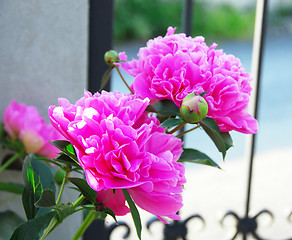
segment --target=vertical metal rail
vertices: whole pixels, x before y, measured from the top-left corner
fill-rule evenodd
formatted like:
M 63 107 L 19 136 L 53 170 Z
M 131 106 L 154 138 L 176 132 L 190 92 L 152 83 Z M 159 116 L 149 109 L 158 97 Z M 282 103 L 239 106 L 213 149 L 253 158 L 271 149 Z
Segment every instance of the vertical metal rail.
M 258 116 L 259 97 L 260 91 L 260 85 L 262 65 L 262 59 L 263 55 L 264 43 L 266 31 L 266 18 L 267 12 L 268 0 L 258 0 L 256 8 L 256 18 L 255 23 L 253 44 L 252 59 L 252 69 L 251 73 L 253 78 L 253 95 L 251 96 L 251 100 L 252 104 L 250 110 L 251 113 L 257 120 Z M 255 151 L 256 137 L 255 133 L 254 135 L 250 136 L 251 140 L 250 144 L 249 155 L 250 162 L 249 163 L 248 182 L 245 214 L 245 218 L 249 217 L 251 193 L 252 180 L 253 162 Z M 245 240 L 247 236 L 247 233 L 243 233 L 243 239 Z
M 253 90 L 250 101 L 250 113 L 257 119 L 258 117 L 259 95 L 262 65 L 262 61 L 266 28 L 266 18 L 267 12 L 268 0 L 258 0 L 256 8 L 256 17 L 255 24 L 253 45 L 252 62 L 252 74 L 253 80 L 252 84 Z M 247 157 L 249 157 L 248 180 L 247 189 L 245 210 L 245 214 L 243 217 L 239 217 L 238 214 L 233 211 L 228 211 L 225 215 L 221 221 L 223 221 L 226 216 L 230 215 L 234 217 L 237 221 L 236 231 L 232 239 L 236 239 L 237 235 L 242 235 L 242 239 L 246 240 L 249 235 L 253 235 L 253 239 L 264 240 L 257 233 L 257 217 L 264 213 L 266 213 L 272 216 L 272 214 L 266 209 L 261 211 L 254 216 L 249 216 L 250 207 L 251 193 L 253 170 L 253 163 L 255 151 L 256 134 L 249 136 L 247 136 L 248 140 Z
M 87 87 L 90 92 L 94 93 L 100 88 L 101 84 L 101 80 L 104 73 L 108 67 L 104 61 L 104 52 L 112 48 L 113 30 L 113 0 L 89 0 L 88 3 L 89 7 L 88 32 L 88 77 L 87 75 L 88 82 Z M 83 240 L 91 240 L 98 239 L 102 240 L 106 239 L 106 230 L 104 225 L 104 221 L 99 220 L 95 220 L 88 228 L 83 237 Z M 110 82 L 103 88 L 110 91 Z
M 192 24 L 193 8 L 193 4 L 194 6 L 193 0 L 184 0 L 183 4 L 182 17 L 182 29 L 184 33 L 188 36 L 190 36 L 192 33 Z
M 253 90 L 254 88 L 253 94 L 251 97 L 251 102 L 253 103 L 250 108 L 250 112 L 257 120 L 258 116 L 258 105 L 260 85 L 261 74 L 262 64 L 262 60 L 264 44 L 264 40 L 266 28 L 266 22 L 267 0 L 258 0 L 256 10 L 256 20 L 255 24 L 253 45 L 252 58 L 252 68 L 251 73 L 253 80 Z M 253 161 L 255 150 L 255 146 L 256 134 L 250 136 L 251 138 L 249 157 L 250 157 L 249 173 L 247 194 L 246 207 L 245 215 L 247 216 L 250 208 L 250 203 L 251 187 L 252 177 Z
M 113 36 L 113 0 L 88 0 L 89 7 L 88 46 L 88 90 L 92 92 L 97 92 L 101 85 L 101 80 L 104 73 L 108 68 L 108 67 L 104 61 L 104 53 L 112 48 Z M 110 82 L 103 88 L 110 91 Z

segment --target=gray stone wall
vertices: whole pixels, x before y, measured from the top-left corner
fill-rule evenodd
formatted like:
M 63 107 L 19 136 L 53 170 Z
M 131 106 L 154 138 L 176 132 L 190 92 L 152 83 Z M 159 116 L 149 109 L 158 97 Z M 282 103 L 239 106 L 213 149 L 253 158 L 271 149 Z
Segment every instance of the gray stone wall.
M 88 1 L 84 0 L 0 0 L 0 122 L 2 122 L 4 109 L 8 106 L 12 99 L 35 106 L 48 123 L 48 106 L 56 104 L 58 97 L 64 97 L 74 102 L 83 95 L 83 91 L 86 87 L 87 69 Z M 75 216 L 71 217 L 58 227 L 47 239 L 56 239 L 71 240 L 81 223 L 80 213 Z M 1 206 L 0 211 L 11 209 L 25 217 L 21 204 L 21 197 L 17 196 L 16 198 Z M 22 177 L 19 171 L 8 170 L 0 174 L 0 181 L 21 182 Z M 64 202 L 77 200 L 76 192 L 68 189 L 64 195 Z M 13 195 L 0 193 L 0 203 Z
M 47 118 L 47 110 L 49 105 L 56 104 L 58 97 L 65 97 L 72 101 L 76 100 L 83 94 L 83 90 L 86 86 L 87 64 L 88 1 L 84 0 L 0 0 L 0 37 L 1 41 L 0 48 L 0 119 L 3 120 L 3 111 L 13 98 L 18 101 L 31 105 L 35 105 L 43 117 Z

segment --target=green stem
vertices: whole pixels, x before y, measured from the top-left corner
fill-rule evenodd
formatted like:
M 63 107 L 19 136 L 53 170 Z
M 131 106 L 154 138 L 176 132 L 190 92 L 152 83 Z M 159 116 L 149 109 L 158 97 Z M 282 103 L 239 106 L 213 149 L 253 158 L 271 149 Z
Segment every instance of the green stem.
M 2 172 L 10 165 L 22 155 L 18 153 L 15 154 L 3 164 L 0 168 L 0 173 Z
M 81 195 L 73 204 L 74 209 L 79 206 L 80 203 L 85 199 L 84 195 Z
M 170 134 L 171 134 L 177 131 L 187 124 L 187 122 L 183 122 L 179 124 L 179 125 L 169 132 L 167 133 Z
M 88 227 L 95 218 L 95 211 L 91 210 L 93 211 L 90 211 L 84 220 L 82 224 L 78 230 L 75 235 L 72 239 L 73 240 L 78 240 L 83 234 Z
M 119 75 L 129 90 L 132 94 L 134 94 L 130 87 L 125 80 L 122 75 L 120 71 L 118 66 L 115 67 Z
M 200 127 L 200 125 L 197 125 L 197 126 L 188 130 L 183 132 L 183 133 L 178 134 L 176 137 L 180 137 L 186 134 L 187 133 L 192 131 Z
M 63 194 L 64 187 L 66 182 L 67 172 L 65 172 L 65 176 L 63 178 L 62 183 L 60 187 L 60 189 L 56 202 L 56 204 L 59 204 L 61 198 L 62 192 Z

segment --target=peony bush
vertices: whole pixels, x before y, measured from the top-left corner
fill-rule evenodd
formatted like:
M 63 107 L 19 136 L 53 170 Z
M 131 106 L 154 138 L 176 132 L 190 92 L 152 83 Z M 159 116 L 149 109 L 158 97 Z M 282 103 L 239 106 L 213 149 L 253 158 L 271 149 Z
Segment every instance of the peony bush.
M 23 163 L 24 184 L 20 190 L 27 219 L 15 225 L 15 230 L 9 239 L 43 239 L 69 216 L 81 210 L 89 212 L 73 239 L 79 239 L 93 219 L 105 219 L 108 214 L 117 221 L 116 216 L 123 216 L 131 212 L 138 238 L 141 239 L 142 227 L 138 207 L 154 215 L 164 223 L 180 219 L 178 212 L 183 206 L 182 191 L 186 181 L 183 161 L 220 168 L 218 163 L 197 149 L 183 149 L 183 134 L 195 134 L 194 130 L 202 130 L 209 136 L 224 159 L 228 150 L 233 144 L 229 132 L 233 130 L 247 134 L 255 134 L 258 129 L 257 122 L 247 111 L 251 90 L 249 74 L 245 72 L 238 58 L 226 54 L 215 45 L 207 46 L 203 37 L 187 37 L 184 33 L 176 34 L 175 28 L 169 27 L 165 36 L 149 40 L 146 46 L 140 49 L 136 59 L 128 60 L 125 52 L 118 53 L 113 50 L 106 52 L 105 61 L 111 68 L 105 73 L 102 83 L 103 87 L 109 78 L 110 71 L 116 70 L 128 88 L 128 93 L 102 91 L 94 93 L 85 90 L 83 96 L 73 104 L 64 98 L 59 98 L 58 105 L 49 107 L 48 113 L 51 124 L 46 124 L 34 107 L 12 101 L 6 110 L 0 138 L 2 145 L 17 153 L 0 167 L 0 173 L 19 156 L 27 154 Z M 65 184 L 69 181 L 74 185 L 80 196 L 75 202 L 61 203 L 61 198 Z M 133 83 L 129 86 L 121 74 L 120 68 L 134 77 Z M 52 168 L 59 168 L 55 176 L 52 173 Z M 192 126 L 188 131 L 183 127 L 188 124 Z M 60 186 L 57 193 L 54 179 Z

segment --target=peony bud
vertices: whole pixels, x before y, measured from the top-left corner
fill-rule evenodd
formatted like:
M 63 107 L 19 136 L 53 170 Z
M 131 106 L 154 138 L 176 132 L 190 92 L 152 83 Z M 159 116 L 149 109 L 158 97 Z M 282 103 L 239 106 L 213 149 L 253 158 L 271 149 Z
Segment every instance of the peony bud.
M 66 178 L 66 173 L 63 169 L 59 169 L 55 174 L 54 177 L 54 181 L 59 185 L 61 185 L 64 178 L 65 176 Z
M 200 121 L 204 118 L 205 118 L 208 112 L 208 105 L 204 98 L 202 96 L 191 93 L 184 98 L 182 103 L 181 105 L 180 112 L 181 116 L 186 122 L 191 123 L 196 123 Z
M 119 57 L 118 53 L 116 51 L 112 50 L 108 51 L 107 51 L 104 56 L 104 59 L 107 64 L 112 67 L 116 66 L 113 64 L 117 62 L 120 60 Z

